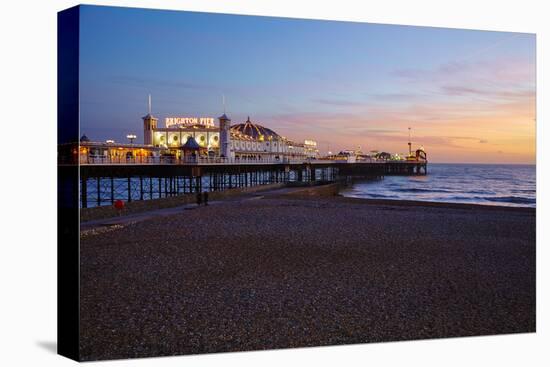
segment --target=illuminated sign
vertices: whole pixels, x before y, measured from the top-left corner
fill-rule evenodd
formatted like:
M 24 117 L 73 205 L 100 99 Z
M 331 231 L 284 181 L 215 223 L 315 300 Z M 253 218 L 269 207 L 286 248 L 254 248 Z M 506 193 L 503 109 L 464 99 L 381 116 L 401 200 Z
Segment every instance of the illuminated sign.
M 165 120 L 165 125 L 167 128 L 172 127 L 182 127 L 200 124 L 200 125 L 204 125 L 210 127 L 214 127 L 214 118 L 204 117 L 167 117 Z

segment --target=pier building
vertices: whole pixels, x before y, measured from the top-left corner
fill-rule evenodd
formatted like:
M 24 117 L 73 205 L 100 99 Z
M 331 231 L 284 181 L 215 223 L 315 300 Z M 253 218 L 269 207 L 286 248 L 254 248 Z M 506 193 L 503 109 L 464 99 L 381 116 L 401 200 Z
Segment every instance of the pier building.
M 195 161 L 199 158 L 210 159 L 222 159 L 234 162 L 246 162 L 250 161 L 271 162 L 318 158 L 319 153 L 316 142 L 310 139 L 300 143 L 295 142 L 260 124 L 251 121 L 249 116 L 245 122 L 232 125 L 229 117 L 225 114 L 219 117 L 216 125 L 213 118 L 166 118 L 164 127 L 159 127 L 157 118 L 149 113 L 143 118 L 143 144 L 131 143 L 120 143 L 110 140 L 104 142 L 92 140 L 84 134 L 81 138 L 78 146 L 71 145 L 65 148 L 73 150 L 61 153 L 66 158 L 77 155 L 80 163 L 143 163 L 166 162 Z M 192 153 L 189 149 L 190 145 L 197 147 Z
M 209 157 L 221 157 L 239 160 L 276 160 L 314 158 L 318 155 L 317 143 L 313 140 L 306 140 L 302 142 L 295 142 L 258 123 L 252 122 L 249 116 L 245 122 L 231 125 L 231 120 L 225 113 L 217 119 L 219 124 L 215 124 L 215 119 L 208 117 L 167 117 L 163 128 L 158 126 L 158 119 L 150 113 L 143 117 L 143 145 L 158 148 L 165 154 L 170 154 L 177 158 L 181 157 L 181 148 L 192 136 Z

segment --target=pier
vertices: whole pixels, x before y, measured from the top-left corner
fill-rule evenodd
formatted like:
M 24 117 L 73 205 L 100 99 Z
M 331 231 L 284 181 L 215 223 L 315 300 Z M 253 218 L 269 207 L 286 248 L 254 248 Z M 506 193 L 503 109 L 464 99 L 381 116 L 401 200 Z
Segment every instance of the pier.
M 343 181 L 353 178 L 370 178 L 391 175 L 427 175 L 427 161 L 420 160 L 410 161 L 364 161 L 354 162 L 327 160 L 298 160 L 270 161 L 266 160 L 248 161 L 231 161 L 218 158 L 205 158 L 192 161 L 152 161 L 112 162 L 100 161 L 80 162 L 80 206 L 84 208 L 95 206 L 112 205 L 117 200 L 130 201 L 156 199 L 192 193 L 217 191 L 278 183 L 307 185 Z M 69 177 L 73 165 L 59 165 L 61 177 L 65 171 Z
M 307 139 L 302 142 L 295 142 L 247 118 L 246 122 L 231 125 L 231 119 L 224 114 L 218 118 L 219 124 L 215 126 L 213 118 L 204 119 L 188 118 L 167 118 L 164 129 L 158 126 L 158 119 L 152 115 L 149 100 L 149 113 L 143 117 L 143 144 L 134 143 L 135 134 L 128 134 L 129 143 L 116 143 L 111 139 L 104 141 L 92 141 L 84 133 L 78 141 L 58 145 L 60 189 L 66 188 L 67 202 L 78 201 L 81 208 L 112 205 L 119 200 L 127 202 L 166 198 L 187 194 L 219 191 L 273 184 L 313 185 L 321 183 L 348 182 L 354 178 L 378 178 L 390 175 L 427 175 L 427 156 L 422 146 L 413 152 L 409 129 L 408 155 L 374 151 L 366 154 L 359 149 L 342 151 L 338 153 L 321 156 L 315 140 Z M 77 167 L 79 180 L 69 180 L 71 167 Z

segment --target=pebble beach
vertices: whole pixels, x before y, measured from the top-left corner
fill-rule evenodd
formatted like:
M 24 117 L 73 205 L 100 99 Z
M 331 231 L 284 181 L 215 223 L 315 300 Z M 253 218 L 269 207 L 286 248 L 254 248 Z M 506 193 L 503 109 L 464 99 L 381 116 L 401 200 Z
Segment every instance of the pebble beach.
M 269 349 L 530 332 L 535 332 L 535 209 L 373 201 L 339 197 L 296 198 L 274 195 L 183 210 L 179 213 L 123 225 L 81 237 L 80 302 L 80 351 L 82 360 L 108 359 Z

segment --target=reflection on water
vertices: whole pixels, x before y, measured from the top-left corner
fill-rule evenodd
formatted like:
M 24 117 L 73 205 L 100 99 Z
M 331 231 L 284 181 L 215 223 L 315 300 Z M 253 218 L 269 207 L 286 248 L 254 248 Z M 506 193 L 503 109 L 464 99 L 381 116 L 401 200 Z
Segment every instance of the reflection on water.
M 427 176 L 388 176 L 380 180 L 355 182 L 351 187 L 342 191 L 342 195 L 350 197 L 365 198 L 376 198 L 402 200 L 410 200 L 463 203 L 472 203 L 490 205 L 535 207 L 536 201 L 536 170 L 534 165 L 478 165 L 456 164 L 429 164 Z

